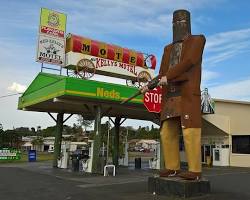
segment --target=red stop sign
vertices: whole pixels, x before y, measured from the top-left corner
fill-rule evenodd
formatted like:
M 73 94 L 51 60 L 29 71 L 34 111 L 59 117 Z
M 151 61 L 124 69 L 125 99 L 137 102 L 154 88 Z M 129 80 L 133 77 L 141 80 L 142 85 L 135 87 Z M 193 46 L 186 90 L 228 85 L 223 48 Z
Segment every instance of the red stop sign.
M 162 91 L 161 87 L 156 87 L 156 88 L 145 93 L 143 101 L 145 106 L 149 112 L 153 112 L 158 113 L 161 111 L 162 92 Z

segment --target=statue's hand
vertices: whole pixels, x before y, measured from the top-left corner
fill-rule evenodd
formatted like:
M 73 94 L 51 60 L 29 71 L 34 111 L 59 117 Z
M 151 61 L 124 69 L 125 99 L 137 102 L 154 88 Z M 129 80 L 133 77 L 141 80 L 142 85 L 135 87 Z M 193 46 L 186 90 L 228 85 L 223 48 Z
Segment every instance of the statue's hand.
M 166 76 L 162 76 L 159 83 L 160 86 L 167 85 L 168 81 L 167 83 L 167 77 Z
M 140 91 L 143 95 L 144 94 L 148 91 L 149 91 L 149 89 L 147 85 L 146 85 L 142 87 L 141 86 Z

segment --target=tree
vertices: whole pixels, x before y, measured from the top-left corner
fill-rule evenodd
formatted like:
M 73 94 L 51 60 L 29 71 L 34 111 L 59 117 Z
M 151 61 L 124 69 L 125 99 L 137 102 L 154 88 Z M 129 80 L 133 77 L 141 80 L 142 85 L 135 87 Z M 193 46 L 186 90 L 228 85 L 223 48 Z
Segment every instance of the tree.
M 3 126 L 0 122 L 0 134 L 3 133 Z
M 36 131 L 34 127 L 32 127 L 31 130 L 34 135 L 36 134 Z
M 0 148 L 4 146 L 4 133 L 2 124 L 0 122 Z
M 2 147 L 6 147 L 19 148 L 20 147 L 22 142 L 22 138 L 18 133 L 16 130 L 8 130 L 4 131 L 1 135 L 1 145 Z
M 44 142 L 42 137 L 38 137 L 34 139 L 33 139 L 31 143 L 33 144 L 31 145 L 42 145 L 43 143 Z
M 48 127 L 46 128 L 41 130 L 41 134 L 44 138 L 45 137 L 55 136 L 56 128 L 56 126 L 50 126 L 52 127 Z
M 44 143 L 43 138 L 42 137 L 38 137 L 34 139 L 33 138 L 32 142 L 31 142 L 34 148 L 34 149 L 40 151 L 38 150 L 42 151 L 41 147 Z
M 34 135 L 34 133 L 27 127 L 17 127 L 19 128 L 15 128 L 15 130 L 18 134 L 20 136 L 27 136 Z
M 41 134 L 41 129 L 42 131 L 41 127 L 42 126 L 37 126 L 37 134 Z
M 78 125 L 83 126 L 86 133 L 86 129 L 92 126 L 93 122 L 93 120 L 89 120 L 85 119 L 83 115 L 77 115 L 77 119 Z

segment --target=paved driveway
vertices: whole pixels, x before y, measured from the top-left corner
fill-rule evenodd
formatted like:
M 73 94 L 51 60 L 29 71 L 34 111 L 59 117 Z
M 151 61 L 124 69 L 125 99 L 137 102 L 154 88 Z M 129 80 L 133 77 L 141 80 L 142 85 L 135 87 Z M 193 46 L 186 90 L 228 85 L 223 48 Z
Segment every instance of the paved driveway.
M 96 199 L 105 200 L 121 200 L 125 199 L 134 200 L 145 200 L 149 199 L 154 200 L 167 200 L 171 198 L 160 196 L 155 196 L 147 192 L 147 177 L 151 176 L 154 172 L 146 170 L 134 170 L 120 169 L 119 174 L 115 177 L 92 176 L 92 175 L 85 176 L 78 173 L 72 173 L 68 170 L 55 170 L 51 168 L 51 163 L 41 163 L 28 163 L 13 165 L 0 165 L 0 199 L 3 200 L 84 200 L 92 200 Z M 205 197 L 199 197 L 193 199 L 220 200 L 234 200 L 238 199 L 245 200 L 250 200 L 250 169 L 246 168 L 204 168 L 204 176 L 211 181 L 212 193 Z

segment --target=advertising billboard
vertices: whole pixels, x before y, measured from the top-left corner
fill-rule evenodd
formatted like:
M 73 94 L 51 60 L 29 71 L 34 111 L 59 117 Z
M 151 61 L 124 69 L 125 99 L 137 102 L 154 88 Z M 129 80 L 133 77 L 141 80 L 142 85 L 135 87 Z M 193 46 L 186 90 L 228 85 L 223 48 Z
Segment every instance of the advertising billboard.
M 41 8 L 40 19 L 39 33 L 38 40 L 36 62 L 46 63 L 54 65 L 58 65 L 63 66 L 65 65 L 65 40 L 66 24 L 66 20 L 67 18 L 65 14 L 61 13 L 45 8 Z
M 51 36 L 64 38 L 66 30 L 66 20 L 67 18 L 65 14 L 61 13 L 45 8 L 41 8 L 40 21 L 40 33 L 46 34 Z
M 41 62 L 46 63 L 52 64 L 59 65 L 63 66 L 65 62 L 65 40 L 62 38 L 51 37 L 43 34 L 40 34 L 39 36 L 37 54 L 37 61 Z

